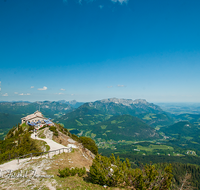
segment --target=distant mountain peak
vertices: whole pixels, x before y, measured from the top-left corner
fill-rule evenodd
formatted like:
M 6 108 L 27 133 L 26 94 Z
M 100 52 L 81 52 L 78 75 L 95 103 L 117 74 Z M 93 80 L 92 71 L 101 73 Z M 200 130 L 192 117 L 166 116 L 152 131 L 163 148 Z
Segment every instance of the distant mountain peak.
M 99 102 L 104 103 L 109 103 L 113 102 L 111 103 L 121 104 L 126 106 L 130 106 L 132 104 L 137 104 L 141 103 L 144 104 L 148 104 L 148 102 L 144 99 L 137 99 L 133 101 L 132 99 L 122 99 L 114 98 L 110 98 L 108 99 L 104 99 Z
M 109 98 L 107 99 L 99 100 L 94 102 L 90 102 L 85 105 L 87 105 L 96 109 L 105 110 L 103 111 L 108 112 L 114 114 L 119 113 L 117 114 L 126 113 L 131 112 L 131 115 L 134 115 L 140 113 L 163 113 L 163 110 L 158 106 L 152 103 L 147 102 L 145 99 L 137 99 L 133 101 L 132 99 L 123 99 L 113 98 Z
M 66 103 L 70 104 L 74 104 L 79 103 L 75 100 L 68 101 L 64 100 L 59 100 L 58 102 L 63 103 L 67 104 Z
M 135 99 L 133 102 L 133 104 L 137 104 L 141 103 L 144 104 L 148 104 L 148 102 L 144 99 Z
M 75 101 L 77 100 L 72 100 L 68 102 L 73 105 L 79 102 Z

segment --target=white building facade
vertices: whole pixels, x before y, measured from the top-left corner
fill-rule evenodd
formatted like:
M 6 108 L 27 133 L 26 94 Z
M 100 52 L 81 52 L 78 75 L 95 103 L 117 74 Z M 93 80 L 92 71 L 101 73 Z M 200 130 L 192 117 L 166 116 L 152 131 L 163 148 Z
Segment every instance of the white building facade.
M 26 123 L 27 124 L 33 122 L 35 123 L 39 121 L 41 122 L 45 122 L 43 121 L 48 119 L 44 117 L 43 117 L 42 113 L 39 111 L 37 111 L 32 114 L 25 117 L 21 118 L 21 124 Z

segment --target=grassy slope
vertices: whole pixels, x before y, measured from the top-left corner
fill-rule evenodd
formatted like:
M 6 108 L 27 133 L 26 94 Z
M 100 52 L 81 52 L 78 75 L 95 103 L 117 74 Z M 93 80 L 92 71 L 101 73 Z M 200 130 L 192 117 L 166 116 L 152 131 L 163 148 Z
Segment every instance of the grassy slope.
M 183 136 L 193 136 L 197 133 L 197 129 L 194 125 L 187 121 L 182 121 L 178 122 L 172 125 L 165 128 L 162 128 L 160 129 L 168 135 L 175 134 L 181 134 Z
M 95 125 L 92 131 L 93 134 L 97 134 L 95 138 L 103 138 L 108 140 L 112 139 L 117 141 L 120 140 L 137 140 L 152 139 L 156 139 L 160 137 L 157 133 L 154 132 L 156 131 L 141 120 L 133 116 L 127 115 L 121 115 L 119 116 L 114 116 L 109 119 L 109 120 L 102 122 L 99 124 Z
M 57 183 L 58 184 L 56 188 L 58 190 L 67 189 L 75 189 L 73 190 L 80 189 L 84 189 L 91 190 L 95 189 L 97 190 L 101 190 L 105 189 L 105 188 L 101 186 L 96 184 L 93 184 L 87 180 L 87 175 L 82 178 L 77 176 L 62 178 L 58 177 L 58 169 L 62 169 L 61 170 L 67 167 L 78 167 L 80 168 L 85 167 L 89 169 L 91 163 L 89 163 L 86 159 L 82 158 L 82 156 L 78 150 L 74 150 L 72 153 L 68 154 L 64 154 L 58 155 L 54 157 L 55 162 L 52 162 L 51 169 L 50 169 L 46 172 L 50 175 L 54 175 Z M 116 190 L 122 188 L 106 188 L 108 189 Z

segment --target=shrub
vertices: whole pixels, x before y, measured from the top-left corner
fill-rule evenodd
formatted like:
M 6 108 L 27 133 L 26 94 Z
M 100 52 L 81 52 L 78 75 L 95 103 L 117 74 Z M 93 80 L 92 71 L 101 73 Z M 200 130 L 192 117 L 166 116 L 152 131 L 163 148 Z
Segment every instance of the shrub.
M 76 168 L 72 168 L 70 171 L 71 176 L 75 176 L 78 172 Z
M 32 131 L 36 128 L 33 126 L 29 126 L 28 129 L 28 131 L 31 131 L 32 129 Z
M 96 155 L 98 152 L 98 148 L 96 144 L 95 145 L 95 141 L 88 137 L 80 137 L 79 139 L 81 143 L 82 143 L 85 148 L 89 149 L 92 153 Z
M 116 160 L 113 154 L 110 158 L 102 156 L 98 154 L 97 154 L 90 169 L 90 182 L 102 185 L 107 184 L 108 186 L 129 187 L 133 188 L 134 189 L 142 189 L 140 190 L 146 189 L 150 189 L 159 190 L 170 189 L 172 182 L 172 166 L 170 165 L 166 166 L 166 168 L 162 171 L 156 169 L 154 165 L 147 165 L 142 169 L 137 168 L 133 170 L 130 166 L 129 160 L 127 158 L 125 162 L 120 161 L 119 156 Z
M 82 168 L 80 168 L 78 174 L 79 177 L 81 177 L 86 174 L 86 168 L 84 167 Z
M 58 132 L 55 126 L 51 126 L 50 125 L 49 130 L 53 132 L 53 135 L 58 137 Z
M 76 141 L 79 142 L 79 137 L 74 134 L 71 134 L 71 138 Z
M 50 126 L 49 129 L 50 131 L 55 132 L 56 131 L 56 127 L 54 126 Z
M 62 170 L 59 169 L 58 171 L 59 173 L 59 177 L 65 177 L 79 175 L 77 176 L 81 177 L 86 174 L 86 168 L 85 167 L 81 168 L 76 168 L 78 167 L 74 168 L 71 168 L 71 169 L 67 167 L 68 168 L 66 168 Z
M 68 168 L 63 169 L 65 170 L 59 170 L 61 169 L 58 170 L 60 178 L 61 177 L 66 177 L 70 176 L 70 169 Z
M 45 125 L 42 127 L 38 129 L 41 130 L 49 126 L 47 125 Z
M 57 137 L 58 137 L 58 131 L 56 131 L 52 134 Z

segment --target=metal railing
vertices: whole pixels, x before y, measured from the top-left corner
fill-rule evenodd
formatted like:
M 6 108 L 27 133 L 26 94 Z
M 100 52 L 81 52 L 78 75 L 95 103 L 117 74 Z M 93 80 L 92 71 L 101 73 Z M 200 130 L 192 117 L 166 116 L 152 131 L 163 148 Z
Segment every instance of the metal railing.
M 19 163 L 20 158 L 25 158 L 29 156 L 31 161 L 32 159 L 34 154 L 42 157 L 45 153 L 46 156 L 48 153 L 48 157 L 49 159 L 49 154 L 53 152 L 55 152 L 54 156 L 55 155 L 56 155 L 57 150 L 58 152 L 58 154 L 66 152 L 63 150 L 67 150 L 68 154 L 69 153 L 72 151 L 72 147 L 68 147 L 70 148 L 63 148 L 50 151 L 41 152 L 31 153 L 21 156 L 17 157 L 18 161 L 18 165 Z

